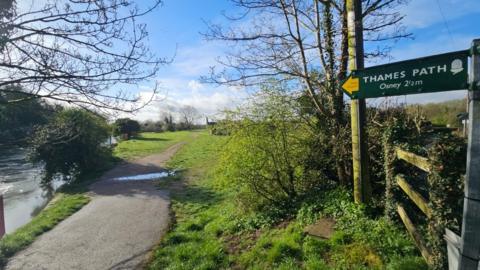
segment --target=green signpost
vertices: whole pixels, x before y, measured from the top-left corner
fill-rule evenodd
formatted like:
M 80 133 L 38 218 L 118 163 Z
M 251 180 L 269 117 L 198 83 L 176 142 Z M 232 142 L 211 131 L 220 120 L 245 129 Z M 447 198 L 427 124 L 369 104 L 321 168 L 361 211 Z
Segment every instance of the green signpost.
M 467 164 L 465 184 L 464 210 L 462 224 L 462 233 L 457 252 L 460 256 L 456 258 L 453 251 L 450 264 L 454 269 L 467 270 L 478 270 L 480 257 L 480 38 L 473 41 L 471 49 L 426 57 L 371 67 L 359 70 L 353 70 L 347 79 L 343 81 L 341 85 L 344 92 L 353 99 L 362 99 L 424 93 L 469 89 L 469 130 L 467 154 Z
M 431 56 L 372 67 L 353 71 L 350 75 L 342 84 L 343 91 L 353 99 L 362 98 L 371 98 L 391 96 L 435 92 L 468 89 L 468 58 L 470 54 L 469 50 L 454 52 Z

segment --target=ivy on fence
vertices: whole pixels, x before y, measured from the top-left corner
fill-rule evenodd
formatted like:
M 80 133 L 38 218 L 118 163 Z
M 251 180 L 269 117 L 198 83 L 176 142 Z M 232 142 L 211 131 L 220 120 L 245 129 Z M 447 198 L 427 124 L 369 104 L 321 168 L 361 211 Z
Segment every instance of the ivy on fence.
M 409 179 L 413 179 L 409 184 L 416 190 L 424 190 L 427 195 L 428 207 L 431 211 L 430 217 L 417 217 L 416 220 L 424 220 L 425 226 L 419 230 L 427 232 L 424 238 L 429 254 L 428 259 L 432 269 L 445 269 L 447 263 L 446 244 L 443 238 L 446 228 L 459 232 L 460 228 L 462 211 L 464 174 L 465 172 L 466 144 L 465 140 L 449 133 L 437 133 L 428 128 L 421 130 L 407 120 L 395 120 L 385 130 L 383 135 L 384 167 L 386 180 L 385 199 L 385 214 L 391 222 L 399 222 L 397 211 L 397 205 L 407 203 L 397 183 L 397 175 L 400 171 L 409 173 Z M 408 167 L 406 163 L 398 161 L 396 147 L 413 152 L 418 155 L 426 156 L 430 165 L 425 182 L 414 177 L 421 177 L 417 169 L 412 166 Z
M 435 142 L 428 148 L 428 155 L 432 168 L 431 172 L 428 177 L 429 205 L 432 210 L 432 217 L 428 219 L 428 230 L 427 243 L 430 245 L 433 252 L 434 260 L 438 265 L 439 270 L 447 265 L 446 245 L 443 236 L 445 232 L 445 228 L 455 231 L 459 234 L 462 217 L 463 201 L 463 188 L 466 158 L 466 144 L 464 139 L 448 134 L 436 138 Z

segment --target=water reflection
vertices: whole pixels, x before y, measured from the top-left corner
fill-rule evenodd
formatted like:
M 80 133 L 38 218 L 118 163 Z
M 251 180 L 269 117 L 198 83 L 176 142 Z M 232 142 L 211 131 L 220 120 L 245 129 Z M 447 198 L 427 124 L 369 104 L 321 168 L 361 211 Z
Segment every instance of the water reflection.
M 41 167 L 33 165 L 26 160 L 27 150 L 22 148 L 0 147 L 0 192 L 2 192 L 4 197 L 6 233 L 12 232 L 19 227 L 27 223 L 45 207 L 53 196 L 56 189 L 58 189 L 64 182 L 59 179 L 55 179 L 51 184 L 42 184 Z
M 158 180 L 156 179 L 164 178 L 169 176 L 173 176 L 175 175 L 175 171 L 166 171 L 162 172 L 145 174 L 141 174 L 137 175 L 120 177 L 114 178 L 114 180 L 121 181 L 133 181 L 138 180 L 136 181 L 153 180 Z

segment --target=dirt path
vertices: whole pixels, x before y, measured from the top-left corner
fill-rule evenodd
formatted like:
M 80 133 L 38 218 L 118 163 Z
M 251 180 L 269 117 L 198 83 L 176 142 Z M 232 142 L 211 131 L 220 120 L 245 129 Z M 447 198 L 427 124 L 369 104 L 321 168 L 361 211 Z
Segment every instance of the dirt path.
M 169 224 L 169 201 L 168 194 L 155 188 L 152 182 L 146 181 L 112 181 L 114 177 L 157 172 L 161 171 L 166 161 L 170 159 L 184 143 L 177 143 L 161 153 L 142 158 L 134 161 L 121 164 L 105 174 L 100 180 L 91 186 L 92 201 L 73 215 L 60 223 L 52 230 L 42 235 L 29 247 L 12 258 L 6 268 L 10 270 L 17 269 L 52 269 L 136 269 L 141 268 L 149 252 L 166 232 Z

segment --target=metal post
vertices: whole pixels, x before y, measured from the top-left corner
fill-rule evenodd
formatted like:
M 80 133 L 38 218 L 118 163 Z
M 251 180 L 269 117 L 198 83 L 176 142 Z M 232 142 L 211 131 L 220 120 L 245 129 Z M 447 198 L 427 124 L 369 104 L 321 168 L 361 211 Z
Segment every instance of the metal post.
M 369 178 L 367 146 L 367 139 L 365 131 L 366 109 L 366 104 L 365 99 L 351 99 L 351 118 L 352 140 L 353 177 L 354 185 L 354 198 L 356 203 L 367 203 L 371 196 L 371 190 Z M 349 70 L 351 71 L 364 68 L 363 28 L 361 0 L 347 0 L 348 35 L 349 55 Z
M 5 226 L 4 208 L 4 204 L 3 195 L 0 195 L 0 238 L 2 238 L 5 234 L 6 231 Z
M 471 68 L 470 75 L 469 108 L 468 148 L 467 151 L 467 167 L 465 183 L 465 193 L 460 251 L 461 255 L 458 269 L 463 270 L 477 270 L 480 253 L 480 90 L 480 40 L 474 40 L 472 46 Z

